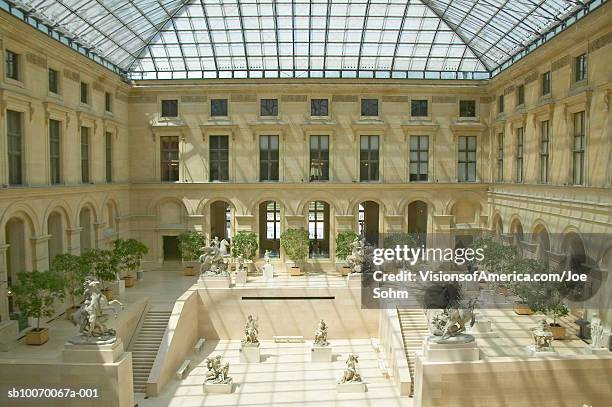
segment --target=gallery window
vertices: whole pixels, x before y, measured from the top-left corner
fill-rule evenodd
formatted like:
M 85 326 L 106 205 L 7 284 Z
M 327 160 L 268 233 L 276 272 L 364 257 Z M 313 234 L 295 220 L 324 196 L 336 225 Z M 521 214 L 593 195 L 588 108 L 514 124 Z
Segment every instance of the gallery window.
M 583 54 L 578 56 L 575 60 L 575 81 L 578 82 L 586 79 L 587 75 L 587 54 Z
M 525 104 L 525 88 L 524 84 L 522 84 L 517 87 L 517 106 L 520 106 Z
M 278 99 L 260 99 L 260 116 L 265 117 L 273 117 L 278 116 Z
M 54 185 L 61 183 L 61 137 L 60 132 L 61 126 L 61 122 L 56 120 L 50 119 L 49 122 L 49 146 L 50 168 L 50 183 Z
M 260 253 L 263 257 L 267 249 L 270 253 L 271 257 L 280 257 L 280 237 L 281 229 L 280 206 L 278 202 L 274 201 L 266 201 L 261 203 L 259 208 L 260 222 L 260 230 L 259 234 L 260 238 Z
M 316 117 L 325 117 L 329 116 L 329 99 L 311 99 L 311 116 Z
M 5 52 L 5 74 L 7 78 L 15 80 L 20 82 L 20 55 L 7 49 Z
M 362 135 L 360 141 L 360 181 L 379 181 L 379 135 Z
M 459 105 L 459 116 L 463 118 L 471 118 L 476 117 L 476 102 L 473 100 L 460 100 Z
M 524 152 L 524 130 L 522 127 L 517 129 L 516 154 L 516 182 L 521 184 L 524 180 L 524 162 L 523 158 Z
M 498 101 L 497 105 L 498 113 L 499 114 L 503 113 L 505 108 L 504 105 L 504 95 L 499 95 L 498 97 Z
M 210 181 L 229 181 L 229 137 L 225 135 L 209 136 L 209 149 Z
M 174 118 L 178 117 L 178 100 L 174 99 L 175 100 L 162 100 L 161 103 L 161 117 L 166 118 Z
M 8 176 L 9 185 L 23 185 L 23 143 L 22 112 L 7 110 L 7 138 L 8 156 L 9 178 Z
M 362 99 L 361 102 L 361 116 L 370 117 L 374 117 L 379 116 L 379 104 L 378 99 Z
M 500 132 L 497 136 L 497 179 L 496 177 L 497 182 L 503 182 L 504 178 L 504 171 L 503 173 L 504 167 L 504 133 Z
M 309 242 L 309 258 L 325 258 L 329 257 L 329 206 L 326 202 L 318 201 L 314 201 L 309 204 L 308 222 Z
M 105 178 L 107 183 L 113 182 L 113 177 L 112 175 L 113 171 L 112 169 L 113 165 L 112 154 L 113 156 L 112 139 L 112 133 L 106 131 L 105 136 Z
M 90 183 L 90 129 L 87 127 L 81 127 L 81 175 L 81 183 Z
M 428 101 L 426 100 L 411 100 L 411 116 L 414 117 L 427 117 L 428 115 Z
M 260 181 L 279 181 L 279 137 L 276 135 L 262 135 L 260 138 Z
M 210 115 L 213 117 L 227 117 L 228 115 L 228 100 L 226 99 L 211 99 L 210 104 Z
M 109 92 L 105 92 L 105 111 L 108 112 L 112 112 L 113 110 L 113 102 L 111 94 Z
M 540 135 L 540 146 L 539 150 L 540 162 L 540 183 L 549 183 L 549 168 L 550 138 L 550 122 L 547 120 L 541 122 Z
M 89 104 L 89 86 L 87 83 L 81 82 L 80 85 L 80 102 L 84 104 Z
M 477 141 L 476 136 L 459 136 L 458 142 L 458 182 L 476 182 L 476 163 Z
M 410 181 L 428 181 L 428 169 L 429 141 L 428 136 L 422 136 L 414 135 L 410 137 L 410 176 L 409 174 Z
M 329 136 L 325 135 L 310 135 L 310 181 L 329 181 Z
M 166 182 L 175 182 L 179 180 L 179 138 L 175 136 L 166 136 L 160 138 L 160 159 L 161 181 Z
M 542 75 L 541 83 L 542 89 L 542 96 L 549 95 L 551 92 L 551 73 L 552 72 L 548 71 L 543 74 Z
M 48 88 L 49 92 L 55 94 L 59 94 L 59 75 L 58 71 L 50 68 L 48 70 Z
M 585 145 L 586 141 L 585 136 L 585 112 L 583 111 L 574 114 L 574 126 L 573 149 L 573 185 L 583 185 L 585 180 L 584 179 L 585 172 L 584 168 L 585 162 Z

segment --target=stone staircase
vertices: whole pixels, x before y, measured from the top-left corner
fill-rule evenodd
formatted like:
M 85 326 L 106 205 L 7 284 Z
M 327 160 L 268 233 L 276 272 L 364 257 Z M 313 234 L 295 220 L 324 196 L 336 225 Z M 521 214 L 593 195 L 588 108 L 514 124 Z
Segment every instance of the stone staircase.
M 139 331 L 136 340 L 131 348 L 133 368 L 133 381 L 134 393 L 145 393 L 147 380 L 155 359 L 172 311 L 163 311 L 149 310 Z
M 415 371 L 415 352 L 421 350 L 423 341 L 429 334 L 428 326 L 426 317 L 422 309 L 416 308 L 412 309 L 398 309 L 398 313 L 402 334 L 406 356 L 408 361 L 411 378 L 411 388 L 410 395 L 414 395 Z

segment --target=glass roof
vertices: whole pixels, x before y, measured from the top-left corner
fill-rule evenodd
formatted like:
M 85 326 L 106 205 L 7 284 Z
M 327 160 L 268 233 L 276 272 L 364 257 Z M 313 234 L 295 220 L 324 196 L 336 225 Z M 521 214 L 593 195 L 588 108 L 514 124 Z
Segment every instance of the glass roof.
M 487 78 L 504 68 L 580 17 L 608 0 L 262 0 L 14 0 L 0 0 L 0 6 L 14 14 L 18 10 L 38 25 L 83 47 L 86 55 L 95 57 L 134 79 L 296 77 L 457 78 L 472 79 Z

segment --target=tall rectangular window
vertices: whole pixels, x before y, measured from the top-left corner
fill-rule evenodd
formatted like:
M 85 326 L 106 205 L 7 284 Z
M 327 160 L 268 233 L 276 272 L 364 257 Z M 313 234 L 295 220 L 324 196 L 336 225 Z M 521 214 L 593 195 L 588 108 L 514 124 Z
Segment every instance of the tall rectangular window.
M 476 182 L 476 166 L 477 140 L 476 136 L 459 136 L 458 143 L 459 141 L 458 150 L 458 182 Z
M 82 175 L 81 179 L 82 183 L 90 183 L 90 136 L 88 127 L 81 127 L 81 171 Z
M 309 202 L 308 224 L 309 240 L 309 258 L 325 258 L 329 256 L 329 205 L 325 202 L 319 201 Z
M 542 97 L 551 93 L 551 73 L 552 72 L 548 71 L 543 74 L 542 75 Z
M 310 181 L 329 181 L 329 136 L 325 135 L 310 135 Z
M 109 183 L 113 181 L 113 177 L 112 175 L 113 171 L 112 169 L 113 165 L 112 154 L 113 156 L 112 141 L 112 133 L 106 131 L 105 136 L 105 174 L 106 182 Z
M 575 81 L 578 82 L 583 80 L 586 79 L 587 75 L 587 58 L 586 54 L 581 54 L 583 55 L 578 56 L 575 61 Z
M 57 184 L 61 183 L 61 133 L 60 135 L 61 127 L 61 122 L 56 120 L 50 119 L 49 122 L 49 145 L 50 167 L 50 184 Z
M 105 92 L 105 111 L 108 112 L 112 112 L 113 110 L 112 102 L 112 97 L 110 93 L 109 92 Z
M 260 138 L 260 181 L 279 181 L 279 137 L 276 135 L 262 135 Z
M 228 100 L 226 99 L 211 99 L 210 110 L 211 108 L 210 113 L 211 117 L 227 117 L 228 115 Z
M 504 133 L 500 132 L 497 136 L 497 153 L 498 151 L 497 158 L 497 182 L 503 182 L 504 180 Z
M 585 173 L 584 164 L 585 166 L 585 145 L 586 141 L 585 136 L 585 112 L 583 111 L 574 114 L 574 125 L 573 148 L 573 185 L 583 185 L 585 181 L 584 177 Z
M 468 117 L 476 117 L 476 104 L 475 100 L 460 100 L 459 105 L 459 116 L 467 118 Z
M 498 98 L 497 109 L 498 107 L 498 113 L 500 114 L 504 112 L 504 95 L 499 95 Z
M 329 99 L 311 99 L 311 116 L 318 117 L 325 117 L 329 116 Z
M 524 159 L 523 161 L 524 155 L 524 130 L 522 127 L 517 129 L 517 134 L 516 157 L 516 182 L 521 184 L 524 180 Z
M 267 242 L 271 248 L 270 253 L 271 257 L 279 257 L 280 236 L 281 232 L 280 227 L 280 205 L 275 201 L 267 201 L 265 204 L 265 234 Z
M 229 137 L 225 135 L 209 136 L 209 151 L 210 181 L 229 181 Z
M 166 118 L 174 118 L 178 117 L 178 100 L 174 99 L 175 100 L 162 100 L 161 103 L 161 117 Z
M 525 88 L 524 84 L 522 84 L 518 86 L 517 91 L 517 106 L 519 106 L 524 105 L 525 101 Z
M 16 53 L 9 50 L 5 50 L 5 74 L 7 78 L 12 79 L 18 81 L 20 80 L 20 65 L 19 67 L 20 59 L 20 55 Z
M 22 112 L 7 110 L 7 141 L 8 147 L 9 185 L 23 185 L 23 139 L 22 116 Z
M 161 181 L 166 182 L 175 182 L 179 180 L 179 138 L 175 136 L 165 136 L 160 138 L 160 165 Z
M 378 99 L 362 99 L 361 102 L 361 116 L 379 116 L 379 106 Z
M 59 74 L 56 70 L 49 68 L 48 71 L 48 88 L 49 92 L 56 94 L 59 94 Z
M 426 100 L 411 100 L 411 116 L 414 117 L 427 117 L 428 115 L 428 101 Z
M 360 181 L 379 181 L 379 135 L 362 135 L 360 142 Z
M 81 82 L 80 85 L 80 102 L 84 104 L 89 104 L 89 87 L 87 83 Z
M 540 162 L 540 183 L 549 183 L 549 171 L 550 131 L 550 122 L 547 120 L 541 122 L 540 135 L 540 146 L 539 150 Z
M 272 117 L 278 116 L 278 99 L 261 99 L 260 102 L 260 116 L 265 117 L 267 116 Z
M 410 181 L 428 181 L 428 163 L 429 147 L 428 136 L 422 136 L 414 135 L 410 137 L 410 173 L 409 177 Z

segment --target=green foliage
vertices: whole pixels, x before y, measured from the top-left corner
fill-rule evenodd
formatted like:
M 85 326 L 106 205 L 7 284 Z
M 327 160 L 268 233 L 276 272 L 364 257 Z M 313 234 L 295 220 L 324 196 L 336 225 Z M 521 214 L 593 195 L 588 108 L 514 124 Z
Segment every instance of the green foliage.
M 83 292 L 83 285 L 88 274 L 88 268 L 82 257 L 66 253 L 55 256 L 51 265 L 51 270 L 57 272 L 63 276 L 66 290 L 69 296 L 72 307 L 76 307 L 76 298 Z
M 89 274 L 92 275 L 101 282 L 104 287 L 104 282 L 116 281 L 117 277 L 119 263 L 118 259 L 111 250 L 90 249 L 81 255 L 84 262 L 89 269 Z
M 55 271 L 48 271 L 43 271 L 21 272 L 17 274 L 18 279 L 17 283 L 12 288 L 15 298 L 17 304 L 21 313 L 28 317 L 33 317 L 37 319 L 36 329 L 40 329 L 40 318 L 45 317 L 52 317 L 54 310 L 53 304 L 55 300 L 64 298 L 65 292 L 65 281 L 61 274 Z
M 356 232 L 352 231 L 345 231 L 337 234 L 336 239 L 336 257 L 340 260 L 344 260 L 347 256 L 351 254 L 351 243 L 357 238 L 359 238 L 359 236 Z
M 113 253 L 117 259 L 119 268 L 126 271 L 128 275 L 140 267 L 140 263 L 142 259 L 148 252 L 147 246 L 135 239 L 116 239 L 114 243 Z
M 231 252 L 233 257 L 241 257 L 246 260 L 253 260 L 255 256 L 258 249 L 258 242 L 256 233 L 245 231 L 239 231 L 232 240 L 231 245 Z
M 297 263 L 303 260 L 308 256 L 309 248 L 309 236 L 307 231 L 303 227 L 298 229 L 294 228 L 290 228 L 281 233 L 280 242 L 288 258 Z
M 192 261 L 197 260 L 201 253 L 201 248 L 205 246 L 205 239 L 202 233 L 195 231 L 190 231 L 182 233 L 178 236 L 179 250 L 181 254 L 182 259 L 186 261 Z
M 394 233 L 390 234 L 386 234 L 384 237 L 383 244 L 384 248 L 394 248 L 398 246 L 403 247 L 404 245 L 408 247 L 418 247 L 422 244 L 420 241 L 419 236 L 414 234 L 408 233 Z
M 517 256 L 516 248 L 504 245 L 490 237 L 483 237 L 474 241 L 470 247 L 474 249 L 474 250 L 481 249 L 484 257 L 482 261 L 477 261 L 476 264 L 479 270 L 485 270 L 492 273 L 498 273 L 502 274 L 511 273 Z

